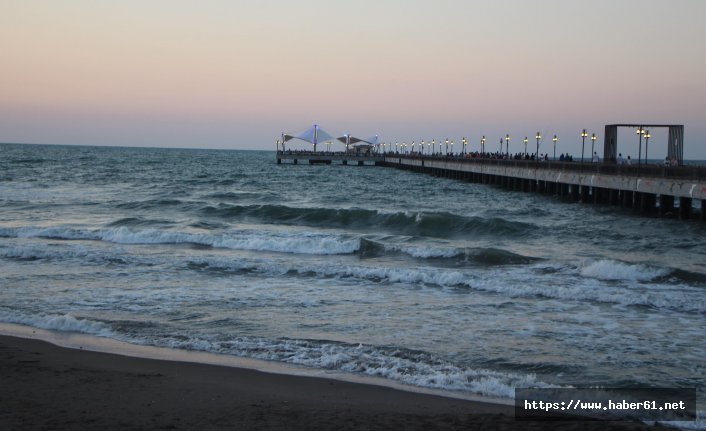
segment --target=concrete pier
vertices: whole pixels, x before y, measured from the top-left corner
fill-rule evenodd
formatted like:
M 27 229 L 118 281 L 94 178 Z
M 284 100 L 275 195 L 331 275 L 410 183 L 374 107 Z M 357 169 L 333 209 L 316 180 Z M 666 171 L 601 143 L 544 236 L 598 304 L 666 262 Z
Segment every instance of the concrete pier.
M 340 152 L 278 151 L 276 155 L 277 165 L 287 160 L 296 165 L 301 159 L 311 164 L 330 164 L 337 162 L 342 165 L 354 164 L 359 166 L 368 165 L 384 166 L 430 174 L 434 176 L 502 187 L 515 191 L 551 194 L 569 202 L 588 204 L 621 206 L 634 209 L 645 215 L 658 215 L 662 217 L 678 217 L 685 220 L 694 218 L 706 221 L 706 167 L 693 166 L 664 167 L 653 165 L 632 166 L 609 163 L 591 163 L 500 159 L 430 156 L 395 154 L 364 154 Z M 701 204 L 695 208 L 694 203 Z
M 417 155 L 398 155 L 384 157 L 380 165 L 479 183 L 494 185 L 516 191 L 550 193 L 570 202 L 580 202 L 586 204 L 619 205 L 625 208 L 633 208 L 643 214 L 684 219 L 706 219 L 703 203 L 706 199 L 706 167 L 690 166 L 672 167 L 650 166 L 619 166 L 615 164 L 582 164 L 578 162 L 557 162 L 525 160 L 469 159 L 458 156 L 446 157 L 425 157 Z M 695 199 L 702 204 L 699 209 L 694 208 Z M 680 205 L 675 208 L 675 201 Z

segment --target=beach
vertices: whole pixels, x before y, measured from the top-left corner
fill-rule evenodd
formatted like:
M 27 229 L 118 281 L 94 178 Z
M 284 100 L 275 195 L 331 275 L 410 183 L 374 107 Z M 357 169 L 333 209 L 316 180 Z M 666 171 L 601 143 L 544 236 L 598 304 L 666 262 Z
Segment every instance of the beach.
M 516 429 L 621 430 L 660 429 L 639 423 L 575 422 L 515 422 L 512 406 L 469 401 L 403 391 L 380 386 L 345 382 L 331 379 L 267 373 L 241 368 L 139 358 L 60 347 L 40 340 L 0 336 L 0 378 L 2 382 L 0 428 L 7 430 L 32 429 L 308 429 L 467 429 L 512 430 Z

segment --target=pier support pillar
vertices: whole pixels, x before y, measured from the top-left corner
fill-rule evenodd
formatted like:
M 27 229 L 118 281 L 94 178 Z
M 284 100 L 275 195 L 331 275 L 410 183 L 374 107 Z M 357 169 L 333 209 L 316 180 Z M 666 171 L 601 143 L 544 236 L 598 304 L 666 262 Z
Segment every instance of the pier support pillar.
M 362 166 L 364 165 L 364 161 L 360 160 L 359 162 L 358 160 L 358 166 Z
M 633 206 L 634 194 L 632 191 L 624 190 L 622 192 L 621 190 L 622 198 L 622 206 L 626 208 L 632 208 Z
M 608 203 L 611 205 L 618 205 L 619 201 L 619 191 L 615 189 L 611 189 L 607 192 L 609 193 L 608 199 Z
M 679 219 L 690 219 L 692 212 L 692 199 L 687 197 L 680 197 L 679 202 Z
M 581 187 L 580 185 L 580 199 L 582 203 L 589 203 L 590 201 L 589 190 L 590 190 L 589 186 L 582 185 Z
M 282 163 L 281 158 L 277 158 L 277 164 L 280 165 Z
M 659 203 L 660 201 L 659 212 L 660 216 L 674 215 L 674 196 L 666 195 L 660 195 Z
M 646 213 L 652 213 L 656 208 L 656 195 L 648 193 L 640 193 L 635 196 L 639 198 L 639 207 L 641 212 Z
M 348 161 L 346 160 L 342 160 L 342 165 L 347 165 L 348 163 Z
M 600 188 L 596 187 L 592 187 L 592 193 L 593 203 L 596 204 L 603 204 L 602 199 L 603 201 L 602 195 L 603 190 Z
M 293 162 L 293 164 L 297 165 L 298 164 L 298 160 L 296 159 L 294 159 Z

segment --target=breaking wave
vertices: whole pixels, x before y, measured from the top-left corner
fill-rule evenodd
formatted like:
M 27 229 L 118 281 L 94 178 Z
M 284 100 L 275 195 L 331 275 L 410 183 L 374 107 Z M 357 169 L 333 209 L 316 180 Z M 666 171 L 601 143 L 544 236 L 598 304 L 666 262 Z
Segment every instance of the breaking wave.
M 302 232 L 295 233 L 283 232 L 274 232 L 262 233 L 254 231 L 245 231 L 229 233 L 194 233 L 155 229 L 151 228 L 139 230 L 134 230 L 122 226 L 113 228 L 92 230 L 61 227 L 33 228 L 0 228 L 0 236 L 24 238 L 34 237 L 71 240 L 97 240 L 123 244 L 195 244 L 219 248 L 290 253 L 327 255 L 334 254 L 348 254 L 356 252 L 361 244 L 357 238 L 348 238 L 344 236 Z
M 320 228 L 361 229 L 373 228 L 397 234 L 445 238 L 463 235 L 481 235 L 521 237 L 531 235 L 537 228 L 532 224 L 500 218 L 467 217 L 445 212 L 395 212 L 387 213 L 374 210 L 355 208 L 343 209 L 321 208 L 299 208 L 281 205 L 224 205 L 214 207 L 209 205 L 201 210 L 202 214 L 228 220 L 251 220 L 267 224 L 301 225 Z
M 579 267 L 568 267 L 563 270 L 568 277 L 563 284 L 545 284 L 537 275 L 546 269 L 538 264 L 528 267 L 517 267 L 510 271 L 501 268 L 482 274 L 472 271 L 431 267 L 394 267 L 315 263 L 302 264 L 295 267 L 273 261 L 232 260 L 219 258 L 209 258 L 188 261 L 188 268 L 204 271 L 247 273 L 255 273 L 271 276 L 287 276 L 347 279 L 351 278 L 379 284 L 400 283 L 445 288 L 460 288 L 499 294 L 508 297 L 542 297 L 575 301 L 589 301 L 630 306 L 634 305 L 702 313 L 706 312 L 706 304 L 702 302 L 703 288 L 679 285 L 675 286 L 652 283 L 646 286 L 636 285 L 629 278 L 617 285 L 592 283 L 590 278 L 581 277 Z M 492 271 L 503 271 L 503 278 L 499 274 Z
M 107 337 L 113 335 L 113 333 L 108 325 L 101 322 L 94 321 L 74 316 L 70 314 L 63 314 L 55 315 L 42 313 L 34 315 L 14 311 L 3 308 L 0 308 L 0 321 L 7 323 L 11 323 L 20 324 L 42 329 L 52 330 L 66 332 L 76 332 Z

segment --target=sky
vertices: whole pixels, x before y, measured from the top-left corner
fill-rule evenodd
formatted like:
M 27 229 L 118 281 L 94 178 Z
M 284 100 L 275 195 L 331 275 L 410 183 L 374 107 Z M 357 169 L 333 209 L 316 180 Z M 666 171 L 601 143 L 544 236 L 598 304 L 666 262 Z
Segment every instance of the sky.
M 511 152 L 523 151 L 522 137 L 558 135 L 557 152 L 581 153 L 581 129 L 597 135 L 601 146 L 606 123 L 685 124 L 685 158 L 706 160 L 706 57 L 704 49 L 706 42 L 706 0 L 439 0 L 435 1 L 393 0 L 322 1 L 312 0 L 146 0 L 0 0 L 0 142 L 248 149 L 273 149 L 281 132 L 298 134 L 316 123 L 334 135 L 349 133 L 363 138 L 377 134 L 383 142 L 404 142 L 468 138 L 474 150 L 483 135 L 490 144 L 509 134 Z M 636 156 L 638 143 L 634 131 L 624 129 L 619 136 L 619 151 Z M 666 130 L 653 130 L 649 157 L 666 156 Z M 543 139 L 540 151 L 549 150 L 551 139 Z

